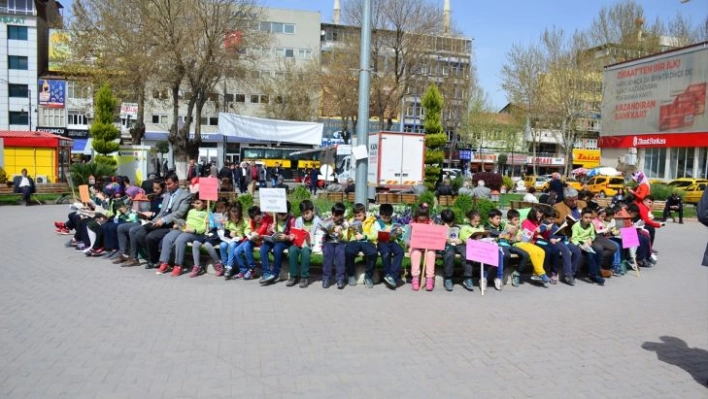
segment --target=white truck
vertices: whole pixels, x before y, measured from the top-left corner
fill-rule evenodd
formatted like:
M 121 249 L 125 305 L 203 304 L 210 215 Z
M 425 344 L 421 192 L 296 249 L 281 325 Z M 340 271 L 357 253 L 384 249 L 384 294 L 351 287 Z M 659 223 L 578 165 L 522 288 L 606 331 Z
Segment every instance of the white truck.
M 416 185 L 423 184 L 424 178 L 424 163 L 425 151 L 424 134 L 416 133 L 378 132 L 368 136 L 368 170 L 367 183 L 370 188 L 390 188 L 399 189 L 410 188 Z M 338 179 L 340 183 L 345 182 L 348 177 L 356 178 L 355 162 L 353 155 L 343 157 L 337 164 Z

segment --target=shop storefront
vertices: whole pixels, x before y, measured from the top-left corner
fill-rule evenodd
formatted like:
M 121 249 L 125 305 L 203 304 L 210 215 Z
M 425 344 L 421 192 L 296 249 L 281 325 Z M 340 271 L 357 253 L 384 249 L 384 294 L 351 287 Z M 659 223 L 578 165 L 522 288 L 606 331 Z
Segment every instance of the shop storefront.
M 527 174 L 533 174 L 533 166 L 536 166 L 537 175 L 541 175 L 548 174 L 556 172 L 562 173 L 565 165 L 565 158 L 561 157 L 554 157 L 538 156 L 534 158 L 533 156 L 527 156 Z
M 616 166 L 625 172 L 642 169 L 648 177 L 669 180 L 680 178 L 708 178 L 708 113 L 706 109 L 706 89 L 708 81 L 708 49 L 706 42 L 607 67 L 604 74 L 602 113 L 602 127 L 599 144 L 602 149 L 602 165 Z
M 66 181 L 70 160 L 70 154 L 73 144 L 73 140 L 53 134 L 39 131 L 0 131 L 0 136 L 4 143 L 4 156 L 5 170 L 9 177 L 20 175 L 22 169 L 27 169 L 29 174 L 34 177 L 37 184 L 62 182 Z

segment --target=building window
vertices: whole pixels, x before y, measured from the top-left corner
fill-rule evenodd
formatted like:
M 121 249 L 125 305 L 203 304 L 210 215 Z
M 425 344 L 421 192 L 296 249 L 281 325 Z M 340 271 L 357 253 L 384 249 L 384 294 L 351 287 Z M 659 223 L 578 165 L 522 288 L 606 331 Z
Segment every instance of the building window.
M 267 104 L 269 100 L 269 96 L 267 95 L 260 95 L 260 103 L 265 104 Z
M 3 14 L 9 13 L 10 14 L 18 14 L 33 15 L 34 11 L 34 0 L 0 0 L 0 9 Z
M 54 108 L 41 108 L 40 112 L 42 121 L 42 126 L 53 127 L 65 127 L 65 114 L 64 109 Z
M 157 124 L 166 124 L 168 120 L 168 116 L 166 115 L 157 115 L 153 114 L 152 117 L 152 123 Z
M 79 81 L 67 81 L 67 98 L 80 99 L 87 99 L 92 98 L 92 89 L 89 83 Z
M 295 24 L 289 23 L 274 22 L 264 21 L 254 22 L 251 25 L 252 29 L 261 31 L 265 32 L 287 34 L 295 34 Z
M 8 55 L 8 68 L 12 70 L 28 70 L 28 57 L 24 56 L 14 56 L 10 55 L 9 57 Z
M 18 26 L 8 25 L 8 39 L 13 40 L 19 40 L 28 41 L 28 28 L 25 26 Z
M 283 33 L 288 34 L 295 34 L 295 24 L 283 24 Z
M 70 125 L 87 125 L 88 123 L 88 119 L 84 113 L 79 112 L 75 112 L 69 111 L 67 117 L 67 124 Z
M 224 99 L 226 103 L 235 101 L 234 100 L 234 94 L 228 94 L 228 93 L 224 95 Z
M 285 57 L 288 58 L 293 58 L 294 56 L 294 50 L 291 48 L 286 48 L 285 51 Z
M 235 97 L 235 102 L 240 103 L 245 103 L 245 94 L 236 94 Z
M 29 121 L 27 112 L 11 111 L 9 113 L 9 124 L 12 125 L 28 125 Z
M 259 95 L 253 94 L 251 95 L 250 96 L 250 102 L 253 103 L 258 103 L 259 101 Z
M 311 49 L 299 49 L 298 52 L 298 58 L 305 59 L 311 59 L 313 54 Z
M 647 177 L 652 178 L 658 178 L 663 179 L 665 174 L 666 156 L 666 148 L 645 148 L 644 165 L 644 171 Z
M 8 87 L 9 93 L 9 97 L 14 98 L 28 98 L 29 93 L 28 90 L 28 85 L 16 84 L 9 84 Z

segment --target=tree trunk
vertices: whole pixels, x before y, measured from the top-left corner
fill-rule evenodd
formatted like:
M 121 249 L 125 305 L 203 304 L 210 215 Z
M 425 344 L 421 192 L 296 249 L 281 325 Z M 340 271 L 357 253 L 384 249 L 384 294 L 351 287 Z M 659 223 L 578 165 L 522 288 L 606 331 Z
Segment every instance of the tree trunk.
M 131 135 L 132 145 L 140 145 L 145 133 L 145 123 L 144 125 L 145 111 L 144 109 L 145 105 L 145 85 L 142 83 L 137 86 L 138 111 L 136 123 L 133 129 L 129 128 Z
M 538 133 L 532 131 L 532 144 L 533 150 L 532 161 L 533 175 L 537 177 L 537 169 L 536 165 L 537 161 L 537 145 Z

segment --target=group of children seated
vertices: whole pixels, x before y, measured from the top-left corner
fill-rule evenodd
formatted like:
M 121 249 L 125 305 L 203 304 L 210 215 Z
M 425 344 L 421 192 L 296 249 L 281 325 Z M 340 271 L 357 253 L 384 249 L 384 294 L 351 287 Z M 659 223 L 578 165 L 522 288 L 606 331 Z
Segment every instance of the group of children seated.
M 531 281 L 539 285 L 563 283 L 573 287 L 585 258 L 588 281 L 603 286 L 607 277 L 624 275 L 628 268 L 650 267 L 657 262 L 651 248 L 651 238 L 642 228 L 640 212 L 636 204 L 621 204 L 617 208 L 583 209 L 578 220 L 557 220 L 558 213 L 553 207 L 541 206 L 531 208 L 523 219 L 518 210 L 507 210 L 505 221 L 500 210 L 492 208 L 484 218 L 477 209 L 466 213 L 466 223 L 457 224 L 453 210 L 447 208 L 434 218 L 427 203 L 415 206 L 411 222 L 406 224 L 394 219 L 394 207 L 389 204 L 381 204 L 378 215 L 368 215 L 364 204 L 354 204 L 348 219 L 346 206 L 340 202 L 332 205 L 330 218 L 320 219 L 311 200 L 299 202 L 300 217 L 293 217 L 288 201 L 287 212 L 269 215 L 256 206 L 250 207 L 245 215 L 240 202 L 217 201 L 212 209 L 194 193 L 190 208 L 183 220 L 176 221 L 162 239 L 157 273 L 178 276 L 185 272 L 184 261 L 188 246 L 192 247 L 193 264 L 189 277 L 197 277 L 205 273 L 202 249 L 208 254 L 217 276 L 230 280 L 250 280 L 256 276 L 257 266 L 254 256 L 256 249 L 260 254 L 260 284 L 267 286 L 279 281 L 283 257 L 287 255 L 289 266 L 288 286 L 308 287 L 310 280 L 310 263 L 313 252 L 322 252 L 322 288 L 329 288 L 334 282 L 339 289 L 357 284 L 354 260 L 363 253 L 365 264 L 364 285 L 371 289 L 378 256 L 382 259 L 384 285 L 393 290 L 401 285 L 402 264 L 407 253 L 410 257 L 411 289 L 434 290 L 436 259 L 442 257 L 444 289 L 452 292 L 456 258 L 462 263 L 462 286 L 472 292 L 474 263 L 465 259 L 468 240 L 482 240 L 497 243 L 498 266 L 486 266 L 479 277 L 478 286 L 485 290 L 490 277 L 496 290 L 502 290 L 504 283 L 504 268 L 510 268 L 512 286 L 518 286 L 529 262 L 532 267 Z M 93 191 L 93 212 L 81 208 L 70 214 L 67 222 L 55 223 L 58 233 L 63 234 L 75 229 L 74 237 L 68 244 L 90 256 L 105 257 L 122 266 L 136 266 L 140 245 L 132 234 L 161 210 L 165 189 L 163 181 L 155 181 L 150 197 L 141 192 L 126 196 L 110 183 L 101 191 Z M 435 219 L 446 226 L 447 236 L 445 249 L 441 251 L 410 247 L 412 224 L 433 224 Z M 624 251 L 619 229 L 624 227 L 632 227 L 638 230 L 639 246 Z M 512 254 L 518 259 L 512 269 Z

